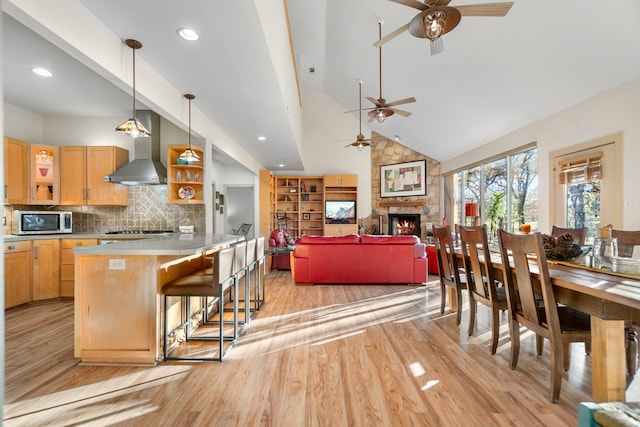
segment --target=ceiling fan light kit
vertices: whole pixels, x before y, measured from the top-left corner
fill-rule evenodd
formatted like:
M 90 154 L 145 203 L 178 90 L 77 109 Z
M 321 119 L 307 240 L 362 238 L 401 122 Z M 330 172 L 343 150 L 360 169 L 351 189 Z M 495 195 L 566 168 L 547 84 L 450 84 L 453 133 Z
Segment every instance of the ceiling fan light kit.
M 384 108 L 379 108 L 369 112 L 368 115 L 371 118 L 376 120 L 381 124 L 383 123 L 386 118 L 394 114 L 394 112 L 392 109 Z
M 143 46 L 139 41 L 131 39 L 126 39 L 124 43 L 131 48 L 133 53 L 133 108 L 132 117 L 121 124 L 116 129 L 117 132 L 125 134 L 135 138 L 142 137 L 149 137 L 152 135 L 136 117 L 136 101 L 135 78 L 135 51 Z

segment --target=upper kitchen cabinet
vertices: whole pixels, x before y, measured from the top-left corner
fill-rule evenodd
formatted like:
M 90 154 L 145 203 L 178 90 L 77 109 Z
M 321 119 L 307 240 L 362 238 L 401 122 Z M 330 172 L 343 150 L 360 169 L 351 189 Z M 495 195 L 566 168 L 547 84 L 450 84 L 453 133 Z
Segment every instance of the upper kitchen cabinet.
M 168 185 L 168 202 L 178 204 L 204 204 L 204 191 L 203 187 L 204 175 L 204 169 L 202 159 L 204 158 L 202 150 L 198 147 L 191 145 L 192 150 L 200 157 L 200 161 L 189 163 L 185 163 L 178 159 L 179 155 L 185 151 L 188 147 L 187 145 L 170 145 L 168 153 L 168 175 L 167 179 Z
M 58 205 L 60 201 L 60 187 L 59 183 L 60 157 L 60 147 L 37 144 L 30 144 L 29 149 L 28 169 L 30 177 L 29 184 L 28 204 L 33 205 Z
M 29 144 L 19 140 L 4 137 L 4 142 L 4 204 L 27 204 L 28 174 L 28 166 L 27 162 L 29 149 Z
M 127 163 L 129 157 L 128 150 L 119 147 L 109 146 L 68 146 L 61 147 L 60 156 L 61 166 L 61 205 L 128 205 L 128 186 L 121 184 L 116 184 L 104 181 L 104 177 L 110 174 Z

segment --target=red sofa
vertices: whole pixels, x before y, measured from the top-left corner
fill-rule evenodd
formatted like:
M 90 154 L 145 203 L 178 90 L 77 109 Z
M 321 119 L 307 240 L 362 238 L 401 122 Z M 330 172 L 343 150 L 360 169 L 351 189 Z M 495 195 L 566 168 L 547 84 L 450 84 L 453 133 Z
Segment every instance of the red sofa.
M 293 274 L 296 283 L 380 284 L 421 284 L 427 281 L 427 261 L 425 247 L 416 236 L 356 235 L 342 236 L 303 236 L 296 245 L 293 255 L 294 259 Z

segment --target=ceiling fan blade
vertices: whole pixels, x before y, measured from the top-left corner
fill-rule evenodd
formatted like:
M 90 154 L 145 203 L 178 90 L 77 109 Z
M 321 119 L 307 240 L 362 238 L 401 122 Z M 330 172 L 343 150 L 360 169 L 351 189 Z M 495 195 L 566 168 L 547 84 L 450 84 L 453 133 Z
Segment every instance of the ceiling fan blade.
M 343 112 L 345 113 L 349 113 L 361 111 L 373 110 L 374 109 L 378 107 L 369 107 L 371 108 L 357 109 Z
M 450 2 L 452 0 L 432 0 L 428 3 L 435 3 L 435 6 L 447 6 Z
M 401 116 L 406 117 L 410 116 L 413 113 L 393 108 L 392 110 L 397 114 Z
M 383 105 L 376 99 L 372 97 L 364 97 L 372 103 L 377 107 L 382 107 Z M 370 107 L 369 109 L 371 109 Z
M 513 5 L 513 2 L 504 2 L 500 3 L 474 4 L 470 5 L 454 6 L 463 16 L 505 16 Z
M 430 50 L 431 56 L 444 52 L 442 51 L 444 50 L 442 37 L 430 41 Z
M 392 107 L 398 105 L 406 104 L 409 103 L 416 102 L 416 100 L 414 97 L 410 97 L 408 98 L 407 98 L 399 100 L 389 103 L 385 104 L 386 107 Z
M 416 0 L 390 0 L 390 1 L 407 6 L 412 7 L 419 10 L 424 10 L 428 8 L 429 6 Z
M 380 47 L 389 41 L 393 39 L 402 33 L 408 30 L 409 26 L 409 22 L 401 27 L 390 33 L 385 36 L 374 43 L 373 44 L 374 47 L 378 48 Z

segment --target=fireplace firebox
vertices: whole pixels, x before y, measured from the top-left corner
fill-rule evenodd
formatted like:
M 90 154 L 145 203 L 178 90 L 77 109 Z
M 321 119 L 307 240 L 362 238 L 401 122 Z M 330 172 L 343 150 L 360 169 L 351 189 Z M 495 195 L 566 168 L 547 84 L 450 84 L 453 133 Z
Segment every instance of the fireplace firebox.
M 415 235 L 421 238 L 420 214 L 389 214 L 388 227 L 388 234 L 393 235 Z

